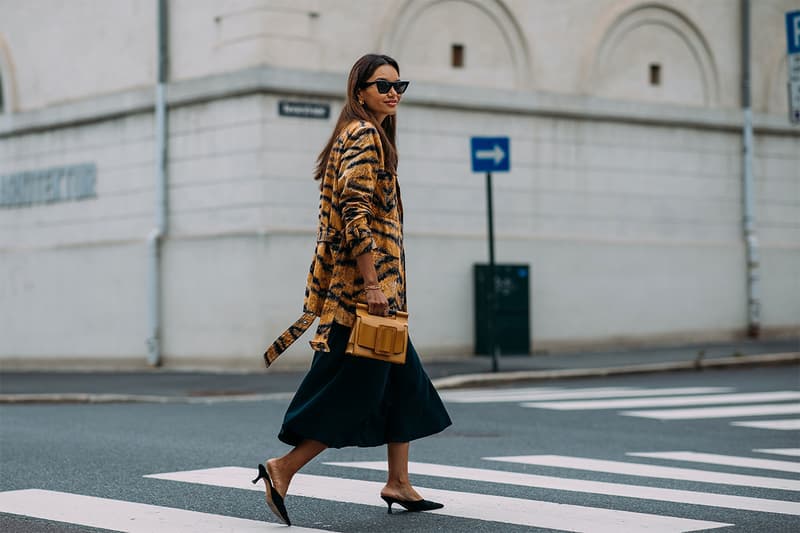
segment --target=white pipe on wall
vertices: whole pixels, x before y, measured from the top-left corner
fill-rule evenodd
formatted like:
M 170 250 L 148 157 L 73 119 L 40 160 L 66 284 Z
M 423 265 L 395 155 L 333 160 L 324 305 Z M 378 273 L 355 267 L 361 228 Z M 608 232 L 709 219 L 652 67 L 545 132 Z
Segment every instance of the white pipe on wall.
M 748 329 L 748 336 L 756 338 L 760 335 L 760 311 L 758 242 L 755 225 L 753 161 L 753 124 L 751 104 L 751 77 L 750 64 L 751 60 L 750 39 L 750 0 L 742 0 L 741 7 L 742 41 L 742 89 L 743 125 L 743 170 L 742 183 L 743 205 L 743 233 L 746 250 L 746 266 Z
M 148 365 L 159 366 L 161 362 L 161 341 L 162 337 L 161 318 L 161 246 L 167 230 L 167 214 L 166 165 L 167 161 L 166 124 L 167 119 L 166 111 L 167 45 L 167 0 L 157 0 L 157 39 L 158 69 L 155 96 L 155 191 L 156 202 L 155 207 L 156 225 L 148 236 L 148 337 L 146 342 L 148 350 Z

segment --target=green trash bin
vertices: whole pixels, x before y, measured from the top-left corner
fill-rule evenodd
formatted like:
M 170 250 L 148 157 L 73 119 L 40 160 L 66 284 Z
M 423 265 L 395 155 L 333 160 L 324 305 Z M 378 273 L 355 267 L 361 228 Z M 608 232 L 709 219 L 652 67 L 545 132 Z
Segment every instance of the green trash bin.
M 501 355 L 530 355 L 529 264 L 495 264 L 495 274 L 497 305 L 495 324 L 495 341 Z M 475 319 L 474 330 L 474 349 L 476 355 L 491 355 L 488 336 L 489 316 L 489 264 L 474 264 L 474 315 Z

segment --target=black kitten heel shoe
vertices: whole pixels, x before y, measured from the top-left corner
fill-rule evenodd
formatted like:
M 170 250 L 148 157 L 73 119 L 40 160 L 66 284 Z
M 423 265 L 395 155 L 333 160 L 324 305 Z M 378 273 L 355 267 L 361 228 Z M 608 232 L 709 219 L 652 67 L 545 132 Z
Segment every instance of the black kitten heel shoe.
M 266 491 L 266 503 L 275 515 L 289 527 L 291 524 L 288 514 L 286 510 L 283 498 L 275 488 L 265 467 L 263 464 L 258 464 L 258 477 L 251 482 L 255 484 L 261 479 L 265 479 Z
M 392 504 L 395 503 L 403 507 L 410 512 L 417 512 L 433 510 L 443 508 L 443 504 L 423 499 L 414 501 L 401 500 L 393 497 L 381 495 L 381 498 L 388 504 L 388 514 L 392 514 Z

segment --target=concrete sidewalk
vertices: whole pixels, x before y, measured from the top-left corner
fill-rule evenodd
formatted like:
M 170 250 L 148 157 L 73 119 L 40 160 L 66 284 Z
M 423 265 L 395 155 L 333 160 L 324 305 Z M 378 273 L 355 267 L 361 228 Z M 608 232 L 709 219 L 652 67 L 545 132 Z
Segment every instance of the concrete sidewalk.
M 491 358 L 482 356 L 433 360 L 425 362 L 425 367 L 438 389 L 487 386 L 507 383 L 652 372 L 691 370 L 713 367 L 786 364 L 793 365 L 795 373 L 800 362 L 800 339 L 774 341 L 756 341 L 746 340 L 721 344 L 688 345 L 668 348 L 619 350 L 603 352 L 560 353 L 554 355 L 504 356 L 499 359 L 499 372 L 491 373 Z M 154 369 L 140 372 L 120 371 L 88 372 L 7 371 L 0 373 L 0 403 L 31 403 L 64 402 L 102 403 L 112 402 L 211 403 L 290 397 L 304 376 L 304 371 L 268 371 L 244 373 L 186 371 Z

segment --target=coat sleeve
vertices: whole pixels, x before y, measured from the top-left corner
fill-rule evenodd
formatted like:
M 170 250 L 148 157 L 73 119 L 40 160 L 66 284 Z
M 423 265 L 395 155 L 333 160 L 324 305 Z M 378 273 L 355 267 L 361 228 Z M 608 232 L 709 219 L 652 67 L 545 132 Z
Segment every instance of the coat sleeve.
M 377 172 L 382 164 L 380 156 L 380 138 L 374 126 L 366 124 L 347 134 L 344 144 L 339 179 L 344 181 L 340 198 L 346 245 L 351 251 L 352 257 L 357 257 L 374 249 L 375 245 L 370 227 L 372 219 L 373 197 L 377 181 Z

